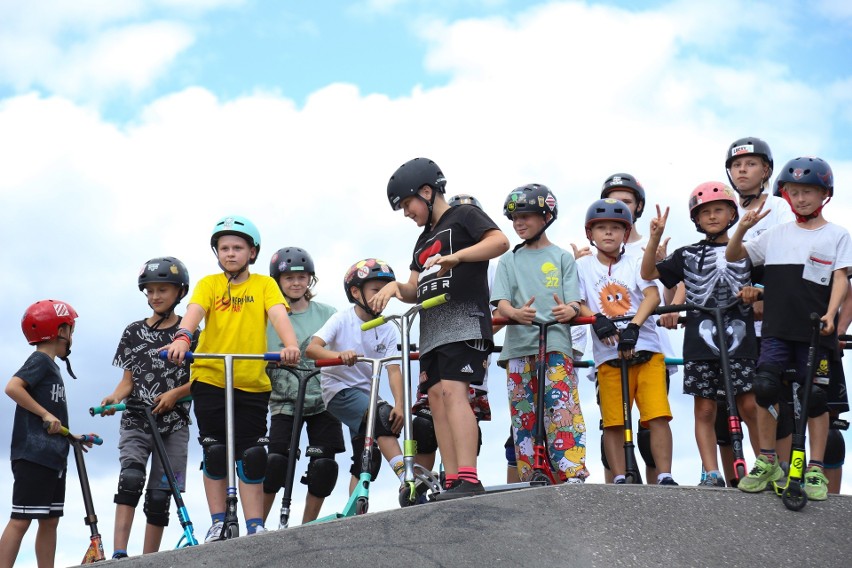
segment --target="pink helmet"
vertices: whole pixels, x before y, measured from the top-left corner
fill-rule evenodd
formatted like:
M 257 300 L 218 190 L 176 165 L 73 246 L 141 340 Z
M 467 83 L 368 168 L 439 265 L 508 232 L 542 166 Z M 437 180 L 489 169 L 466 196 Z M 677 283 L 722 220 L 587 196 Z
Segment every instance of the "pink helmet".
M 690 217 L 693 222 L 696 222 L 697 210 L 701 205 L 712 202 L 719 201 L 725 201 L 734 209 L 734 216 L 731 222 L 732 226 L 738 219 L 738 207 L 736 198 L 732 189 L 724 183 L 715 181 L 710 181 L 698 185 L 691 193 L 689 199 L 689 205 Z

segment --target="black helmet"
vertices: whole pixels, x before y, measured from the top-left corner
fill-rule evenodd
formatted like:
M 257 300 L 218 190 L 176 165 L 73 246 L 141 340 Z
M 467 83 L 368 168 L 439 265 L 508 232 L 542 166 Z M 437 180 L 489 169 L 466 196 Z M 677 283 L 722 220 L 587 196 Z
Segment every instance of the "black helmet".
M 481 203 L 474 197 L 468 194 L 459 194 L 448 198 L 447 202 L 450 207 L 454 207 L 467 204 L 472 205 L 476 207 L 481 210 L 483 209 Z
M 615 173 L 608 177 L 603 184 L 600 195 L 601 199 L 607 198 L 612 191 L 628 189 L 634 193 L 637 202 L 635 215 L 632 220 L 633 222 L 640 217 L 644 210 L 646 200 L 644 188 L 638 180 L 630 174 L 626 173 Z
M 183 262 L 173 257 L 160 257 L 149 260 L 141 267 L 138 278 L 138 287 L 140 291 L 144 291 L 145 285 L 153 282 L 168 283 L 176 285 L 180 288 L 179 300 L 187 295 L 189 288 L 189 277 L 188 272 Z
M 632 216 L 629 207 L 623 202 L 616 199 L 607 198 L 595 201 L 587 211 L 585 219 L 585 228 L 587 237 L 591 242 L 591 227 L 594 222 L 601 221 L 614 221 L 624 224 L 626 228 L 625 241 L 629 236 L 633 226 Z
M 311 275 L 315 275 L 315 270 L 314 263 L 310 255 L 303 249 L 296 247 L 286 247 L 278 250 L 271 258 L 269 271 L 271 277 L 277 281 L 282 273 L 297 272 L 303 272 Z
M 355 287 L 362 291 L 363 297 L 363 287 L 368 281 L 375 280 L 382 280 L 387 282 L 391 282 L 395 281 L 395 275 L 391 267 L 382 260 L 374 258 L 367 258 L 352 265 L 345 274 L 343 282 L 347 298 L 350 303 L 355 303 L 374 317 L 378 317 L 379 314 L 370 309 L 367 305 L 361 303 L 355 299 L 351 292 L 351 287 Z
M 759 156 L 768 163 L 768 170 L 764 183 L 771 178 L 773 171 L 774 163 L 770 147 L 766 142 L 759 138 L 755 137 L 746 137 L 735 140 L 729 147 L 726 155 L 725 166 L 727 175 L 733 189 L 739 192 L 730 173 L 730 167 L 732 162 L 737 158 L 750 155 Z M 761 185 L 761 193 L 763 190 L 763 185 Z
M 410 196 L 416 195 L 420 188 L 427 185 L 437 192 L 444 193 L 446 182 L 444 175 L 436 163 L 423 157 L 410 160 L 399 167 L 390 178 L 387 188 L 387 194 L 392 210 L 399 210 L 404 199 Z
M 556 219 L 558 213 L 557 200 L 551 191 L 545 185 L 537 184 L 529 184 L 516 188 L 508 195 L 504 203 L 503 212 L 505 216 L 511 220 L 514 213 L 536 213 L 544 216 L 548 213 L 552 214 L 552 221 Z

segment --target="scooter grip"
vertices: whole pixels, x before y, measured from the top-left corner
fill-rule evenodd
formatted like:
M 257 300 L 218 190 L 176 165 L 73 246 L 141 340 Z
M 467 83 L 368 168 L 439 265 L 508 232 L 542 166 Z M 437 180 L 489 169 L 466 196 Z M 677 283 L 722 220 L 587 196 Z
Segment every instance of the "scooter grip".
M 119 403 L 115 404 L 91 407 L 89 409 L 90 416 L 101 415 L 106 411 L 114 409 L 115 411 L 120 412 L 126 410 L 126 405 L 123 403 Z
M 333 358 L 331 359 L 319 359 L 314 361 L 315 367 L 319 368 L 333 366 L 344 365 L 342 358 Z
M 595 316 L 577 316 L 570 321 L 570 325 L 580 325 L 593 324 L 596 320 Z
M 361 324 L 361 330 L 364 331 L 370 330 L 385 324 L 386 322 L 384 317 L 381 316 L 377 318 L 366 322 Z
M 74 437 L 80 441 L 85 443 L 90 442 L 95 445 L 103 445 L 103 439 L 98 436 L 86 435 L 79 435 Z M 65 426 L 61 426 L 59 433 L 64 436 L 71 436 L 69 429 Z M 49 429 L 51 423 L 47 422 L 43 422 L 43 429 Z
M 280 362 L 281 360 L 280 352 L 269 352 L 263 354 L 263 359 L 266 361 L 271 361 Z
M 194 358 L 194 354 L 190 351 L 188 351 L 184 353 L 184 357 L 185 361 L 193 362 Z M 162 350 L 158 352 L 159 358 L 163 360 L 168 360 L 168 354 L 167 350 Z
M 438 305 L 448 302 L 450 298 L 450 294 L 442 294 L 442 295 L 431 298 L 421 303 L 421 309 L 429 309 Z

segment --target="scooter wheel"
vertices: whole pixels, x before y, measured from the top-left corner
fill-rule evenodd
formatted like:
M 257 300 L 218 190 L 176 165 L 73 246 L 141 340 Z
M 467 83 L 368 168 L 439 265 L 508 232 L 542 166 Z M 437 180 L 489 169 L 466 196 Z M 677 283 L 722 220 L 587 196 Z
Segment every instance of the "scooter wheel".
M 399 495 L 399 505 L 404 508 L 415 504 L 417 500 L 412 500 L 410 497 L 414 492 L 412 487 L 408 484 L 404 484 L 400 490 Z
M 221 536 L 222 540 L 226 540 L 235 538 L 239 537 L 239 526 L 236 524 L 235 524 L 224 527 Z
M 736 474 L 735 478 L 737 482 L 745 477 L 747 473 L 745 467 L 742 465 L 738 465 L 736 469 Z
M 782 501 L 788 510 L 799 511 L 804 508 L 808 500 L 807 494 L 802 489 L 801 483 L 796 481 L 790 481 L 787 486 L 782 495 Z
M 625 482 L 628 484 L 641 484 L 639 475 L 635 472 L 627 472 L 625 475 Z
M 551 485 L 551 481 L 549 477 L 544 473 L 540 471 L 534 471 L 530 479 L 530 482 L 539 485 Z
M 368 512 L 369 503 L 367 498 L 362 497 L 357 499 L 356 504 L 356 515 L 362 515 Z

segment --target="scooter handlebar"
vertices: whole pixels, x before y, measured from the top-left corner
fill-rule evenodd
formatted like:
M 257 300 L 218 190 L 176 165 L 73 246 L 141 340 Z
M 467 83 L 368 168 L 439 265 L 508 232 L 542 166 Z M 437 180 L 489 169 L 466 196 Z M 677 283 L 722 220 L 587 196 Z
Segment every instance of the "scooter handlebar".
M 429 309 L 448 302 L 450 298 L 450 294 L 442 294 L 442 295 L 431 298 L 424 301 L 420 304 L 420 309 Z M 385 324 L 388 320 L 383 316 L 379 316 L 379 317 L 361 324 L 361 331 L 367 331 Z
M 331 358 L 329 359 L 319 359 L 314 361 L 315 367 L 319 368 L 335 366 L 344 365 L 342 358 Z M 419 360 L 419 352 L 414 352 L 409 354 L 409 360 Z
M 103 439 L 96 435 L 74 435 L 70 433 L 69 429 L 65 426 L 61 426 L 59 434 L 67 437 L 71 437 L 81 442 L 86 443 L 90 443 L 94 445 L 103 445 Z M 44 422 L 43 425 L 44 429 L 48 429 L 50 426 L 50 422 Z
M 577 316 L 570 321 L 568 325 L 580 325 L 593 324 L 595 321 L 595 316 Z M 526 325 L 511 319 L 503 317 L 492 317 L 492 326 L 509 325 Z
M 117 412 L 121 412 L 127 410 L 127 403 L 117 403 L 113 404 L 91 407 L 89 409 L 90 416 L 101 415 L 108 410 L 114 410 Z M 192 401 L 192 396 L 188 395 L 176 401 L 176 404 L 180 404 Z
M 277 362 L 281 360 L 280 354 L 281 353 L 277 352 L 262 353 L 262 359 L 266 361 L 275 361 Z M 184 359 L 190 362 L 194 361 L 195 357 L 194 353 L 192 351 L 188 351 L 184 353 Z M 167 350 L 162 350 L 158 352 L 159 358 L 163 360 L 168 360 L 168 354 Z M 251 355 L 248 357 L 256 357 Z

